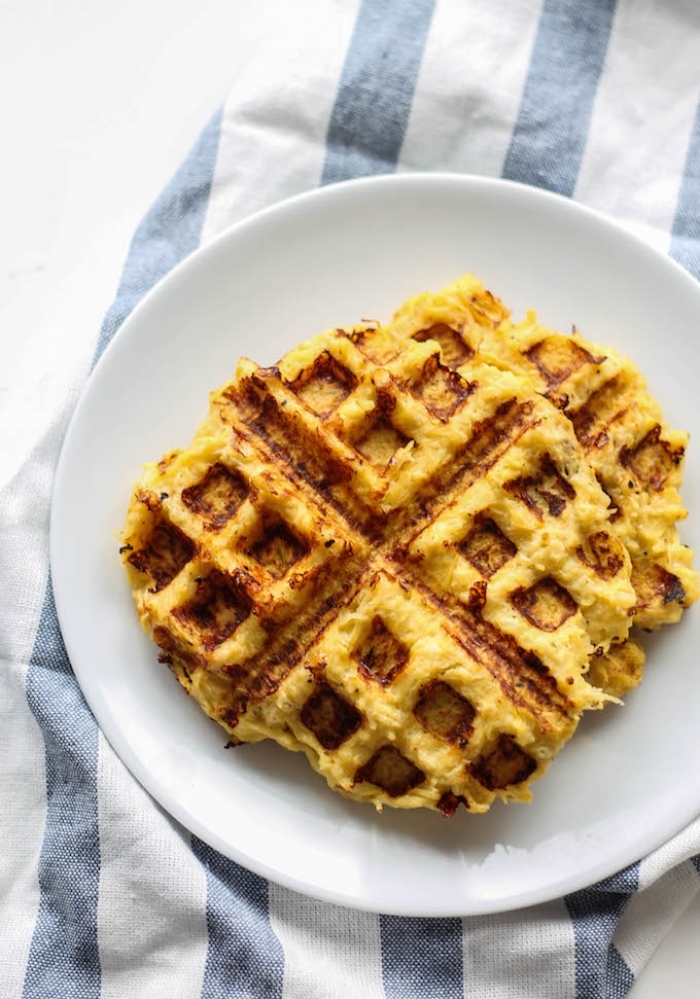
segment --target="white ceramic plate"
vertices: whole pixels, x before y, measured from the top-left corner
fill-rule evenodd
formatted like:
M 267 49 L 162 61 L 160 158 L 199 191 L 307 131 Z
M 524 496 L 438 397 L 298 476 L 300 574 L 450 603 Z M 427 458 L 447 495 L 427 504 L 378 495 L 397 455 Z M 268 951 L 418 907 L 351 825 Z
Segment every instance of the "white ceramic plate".
M 298 341 L 322 329 L 368 317 L 386 318 L 407 295 L 438 287 L 465 272 L 474 272 L 518 314 L 533 305 L 543 321 L 567 331 L 573 323 L 591 340 L 616 346 L 639 362 L 672 425 L 691 429 L 699 442 L 697 331 L 700 321 L 700 288 L 682 269 L 599 216 L 557 196 L 505 182 L 467 177 L 402 175 L 341 184 L 290 200 L 240 224 L 178 266 L 142 303 L 120 330 L 89 381 L 68 433 L 57 476 L 52 517 L 51 560 L 58 613 L 70 658 L 88 702 L 111 745 L 154 798 L 194 833 L 223 853 L 263 875 L 310 895 L 365 909 L 408 915 L 482 914 L 547 900 L 606 877 L 661 844 L 700 811 L 700 722 L 699 609 L 651 640 L 646 679 L 624 708 L 589 716 L 536 790 L 533 805 L 496 806 L 485 816 L 386 811 L 381 815 L 331 794 L 302 758 L 265 744 L 224 752 L 225 735 L 181 690 L 140 629 L 117 553 L 116 535 L 141 464 L 187 442 L 207 407 L 207 392 L 230 376 L 241 352 L 269 364 Z M 683 496 L 692 510 L 700 503 L 697 458 L 690 453 Z M 697 547 L 697 516 L 684 524 L 684 540 Z

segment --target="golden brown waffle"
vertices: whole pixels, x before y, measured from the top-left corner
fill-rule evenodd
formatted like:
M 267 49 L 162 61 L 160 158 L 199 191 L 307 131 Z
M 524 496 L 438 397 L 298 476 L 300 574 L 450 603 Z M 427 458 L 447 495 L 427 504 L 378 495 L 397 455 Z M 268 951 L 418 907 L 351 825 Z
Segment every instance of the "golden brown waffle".
M 429 806 L 450 815 L 461 801 L 474 811 L 485 811 L 495 798 L 529 800 L 531 781 L 542 775 L 587 708 L 601 707 L 608 696 L 585 679 L 590 655 L 626 638 L 634 599 L 627 551 L 609 530 L 606 499 L 565 416 L 523 378 L 494 366 L 461 338 L 450 341 L 460 354 L 458 372 L 449 367 L 431 335 L 397 343 L 394 331 L 366 324 L 351 331 L 330 330 L 290 352 L 272 369 L 242 360 L 234 379 L 212 395 L 211 410 L 190 447 L 149 466 L 131 501 L 122 551 L 142 622 L 161 648 L 181 683 L 238 743 L 270 738 L 305 755 L 332 787 L 355 799 L 406 807 Z
M 693 552 L 681 543 L 677 523 L 688 516 L 679 493 L 688 434 L 667 427 L 661 409 L 649 392 L 645 381 L 633 363 L 612 349 L 591 344 L 576 333 L 568 337 L 541 327 L 532 315 L 513 328 L 508 350 L 512 352 L 517 341 L 517 351 L 530 367 L 529 377 L 538 379 L 538 387 L 562 405 L 594 471 L 610 500 L 610 528 L 629 550 L 632 561 L 632 580 L 636 591 L 635 624 L 648 630 L 679 620 L 684 610 L 699 597 L 698 576 L 692 566 Z M 506 340 L 494 341 L 502 348 Z
M 632 580 L 636 591 L 635 624 L 647 630 L 680 620 L 681 614 L 700 594 L 697 574 L 692 567 L 693 552 L 681 543 L 677 523 L 687 516 L 679 492 L 688 434 L 668 428 L 660 408 L 634 364 L 614 350 L 585 341 L 576 331 L 569 337 L 540 325 L 532 311 L 521 323 L 512 323 L 508 310 L 475 278 L 468 275 L 435 294 L 422 294 L 405 303 L 394 317 L 391 328 L 399 343 L 408 338 L 423 339 L 439 323 L 443 339 L 466 340 L 492 361 L 530 380 L 535 389 L 559 406 L 570 421 L 589 463 L 609 498 L 609 529 L 629 550 L 632 561 Z M 444 362 L 459 370 L 459 364 L 448 359 Z

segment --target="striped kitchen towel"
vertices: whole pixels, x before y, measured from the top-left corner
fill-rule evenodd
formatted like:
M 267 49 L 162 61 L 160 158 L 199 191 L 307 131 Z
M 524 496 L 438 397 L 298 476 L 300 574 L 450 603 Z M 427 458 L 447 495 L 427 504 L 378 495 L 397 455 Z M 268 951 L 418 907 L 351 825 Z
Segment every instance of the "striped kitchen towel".
M 0 494 L 0 625 L 3 807 L 0 811 L 0 998 L 5 999 L 258 997 L 398 999 L 624 997 L 659 941 L 700 888 L 700 819 L 650 856 L 596 886 L 530 909 L 480 918 L 410 919 L 353 911 L 302 897 L 236 865 L 178 826 L 135 782 L 103 738 L 79 691 L 62 643 L 48 574 L 48 495 L 68 413 L 63 405 Z M 118 292 L 100 331 L 78 330 L 98 356 L 141 297 L 182 258 L 249 213 L 317 185 L 377 173 L 437 169 L 510 178 L 557 192 L 602 210 L 670 254 L 700 279 L 700 8 L 689 0 L 411 0 L 304 0 L 297 30 L 289 18 L 241 68 L 228 99 L 205 128 L 197 144 L 135 233 Z M 83 375 L 75 371 L 73 400 Z

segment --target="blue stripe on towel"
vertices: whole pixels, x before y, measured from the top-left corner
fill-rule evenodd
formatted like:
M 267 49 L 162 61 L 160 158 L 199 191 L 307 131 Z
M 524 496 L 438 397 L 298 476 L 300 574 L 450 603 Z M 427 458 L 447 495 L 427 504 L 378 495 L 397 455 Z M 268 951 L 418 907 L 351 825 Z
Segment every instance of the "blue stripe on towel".
M 382 916 L 380 920 L 383 982 L 386 999 L 463 999 L 462 920 L 455 918 L 417 918 Z
M 210 194 L 219 142 L 222 114 L 221 108 L 210 120 L 192 150 L 136 229 L 122 275 L 116 298 L 105 317 L 96 350 L 96 362 L 120 326 L 145 294 L 177 264 L 198 247 Z
M 605 991 L 601 994 L 603 999 L 624 999 L 634 983 L 635 977 L 613 944 L 608 954 L 605 985 Z
M 406 4 L 396 4 L 389 0 L 363 0 L 345 60 L 326 138 L 326 156 L 321 179 L 322 184 L 358 177 L 391 172 L 395 170 L 405 135 L 418 74 L 436 0 L 414 0 Z
M 98 730 L 72 672 L 60 632 L 49 579 L 35 644 L 27 673 L 26 692 L 28 703 L 44 735 L 45 749 L 47 809 L 45 834 L 38 864 L 39 906 L 29 952 L 22 999 L 63 999 L 74 996 L 89 999 L 100 995 L 101 975 L 97 938 L 97 912 L 100 860 L 96 782 L 98 751 Z
M 573 194 L 584 151 L 597 88 L 605 60 L 615 9 L 615 0 L 545 0 L 538 28 L 517 120 L 502 172 L 504 177 L 551 190 L 569 196 Z
M 700 279 L 700 103 L 697 110 L 686 159 L 684 174 L 679 193 L 672 233 L 671 256 L 689 271 L 695 278 Z
M 612 944 L 612 939 L 618 923 L 639 883 L 639 863 L 635 863 L 617 874 L 591 887 L 567 896 L 565 902 L 572 920 L 575 944 L 576 999 L 616 999 L 625 996 L 634 979 L 628 967 Z
M 268 913 L 268 885 L 264 879 L 221 855 L 194 836 L 192 842 L 193 851 L 204 867 L 207 883 L 207 906 L 208 948 L 201 999 L 276 999 L 281 996 L 284 965 L 283 951 L 270 923 Z

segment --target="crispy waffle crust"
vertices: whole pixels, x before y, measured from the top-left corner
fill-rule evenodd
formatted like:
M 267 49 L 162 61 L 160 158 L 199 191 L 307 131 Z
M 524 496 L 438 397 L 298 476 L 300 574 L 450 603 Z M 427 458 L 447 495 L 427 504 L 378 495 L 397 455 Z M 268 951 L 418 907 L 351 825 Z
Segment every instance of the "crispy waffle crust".
M 480 347 L 484 329 L 496 330 L 506 315 L 487 293 L 466 311 L 436 315 L 434 295 L 430 323 L 413 323 L 405 306 L 391 325 L 328 331 L 294 349 L 270 369 L 242 359 L 234 379 L 212 395 L 210 411 L 191 445 L 148 467 L 131 500 L 121 551 L 142 622 L 185 689 L 228 731 L 232 744 L 270 739 L 303 753 L 334 789 L 354 799 L 408 808 L 426 806 L 451 815 L 459 804 L 484 812 L 495 798 L 529 800 L 531 782 L 542 775 L 587 708 L 597 708 L 636 682 L 642 664 L 625 643 L 638 597 L 631 583 L 632 563 L 611 516 L 610 503 L 561 407 L 533 389 L 532 381 Z M 634 682 L 615 687 L 621 661 Z
M 404 304 L 393 317 L 392 330 L 399 343 L 425 333 L 421 332 L 439 323 L 452 330 L 468 329 L 487 360 L 528 379 L 535 390 L 557 405 L 569 420 L 587 459 L 609 500 L 609 531 L 628 548 L 632 562 L 632 580 L 636 593 L 634 624 L 649 631 L 679 620 L 684 610 L 700 596 L 697 572 L 692 568 L 693 552 L 681 542 L 677 524 L 688 515 L 679 493 L 688 434 L 668 428 L 661 410 L 635 364 L 614 350 L 586 341 L 575 328 L 569 337 L 542 326 L 531 311 L 521 323 L 512 322 L 508 310 L 473 277 L 466 276 L 436 294 L 422 294 Z

